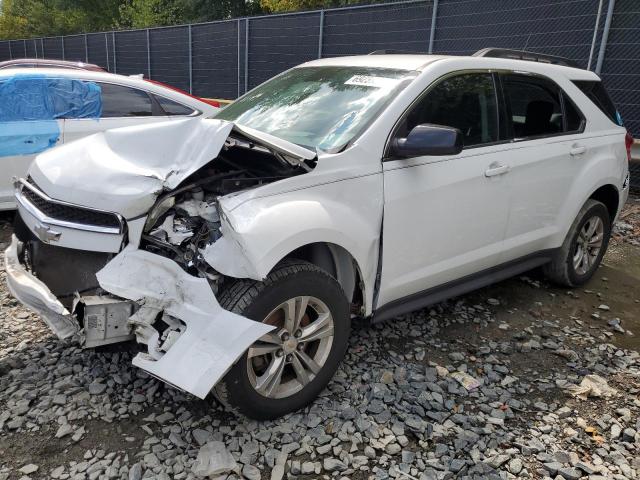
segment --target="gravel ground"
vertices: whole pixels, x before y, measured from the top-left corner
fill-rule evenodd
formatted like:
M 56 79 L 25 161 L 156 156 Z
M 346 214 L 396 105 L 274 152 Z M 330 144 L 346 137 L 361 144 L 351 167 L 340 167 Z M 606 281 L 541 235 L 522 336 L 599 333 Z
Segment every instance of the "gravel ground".
M 201 477 L 239 479 L 323 478 L 374 479 L 556 478 L 563 479 L 639 478 L 640 470 L 640 200 L 631 199 L 616 230 L 604 265 L 586 288 L 570 291 L 549 286 L 537 271 L 374 327 L 362 323 L 354 325 L 349 352 L 334 381 L 310 408 L 276 421 L 260 423 L 237 417 L 212 401 L 201 401 L 162 384 L 129 364 L 136 348 L 131 345 L 83 351 L 72 341 L 57 341 L 40 320 L 10 297 L 4 283 L 4 269 L 0 263 L 0 480 L 36 478 L 188 479 Z M 0 247 L 11 234 L 8 216 L 0 218 Z

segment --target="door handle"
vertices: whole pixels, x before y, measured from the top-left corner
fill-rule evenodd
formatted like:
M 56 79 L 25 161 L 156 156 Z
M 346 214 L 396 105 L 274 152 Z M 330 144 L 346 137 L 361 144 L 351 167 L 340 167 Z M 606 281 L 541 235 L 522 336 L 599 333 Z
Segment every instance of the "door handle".
M 583 154 L 586 152 L 586 147 L 582 145 L 573 145 L 570 151 L 570 155 L 573 156 L 575 156 Z
M 496 176 L 506 174 L 510 169 L 511 168 L 507 165 L 500 164 L 496 163 L 492 163 L 489 167 L 485 172 L 485 176 L 488 177 Z

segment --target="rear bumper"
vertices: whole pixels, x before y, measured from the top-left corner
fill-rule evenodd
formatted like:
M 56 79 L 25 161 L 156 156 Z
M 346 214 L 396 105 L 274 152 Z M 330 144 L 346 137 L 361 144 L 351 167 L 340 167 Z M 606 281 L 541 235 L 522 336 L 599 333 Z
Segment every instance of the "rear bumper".
M 41 316 L 53 332 L 61 339 L 69 338 L 80 329 L 76 320 L 62 304 L 52 293 L 47 286 L 33 275 L 20 263 L 19 254 L 22 248 L 22 243 L 13 235 L 11 244 L 5 251 L 5 265 L 8 288 L 14 297 L 26 306 Z

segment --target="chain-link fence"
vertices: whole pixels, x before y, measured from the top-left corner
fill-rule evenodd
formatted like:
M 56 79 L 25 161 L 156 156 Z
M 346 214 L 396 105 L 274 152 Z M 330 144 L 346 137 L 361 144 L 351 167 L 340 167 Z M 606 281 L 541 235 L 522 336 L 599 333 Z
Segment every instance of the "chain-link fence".
M 84 61 L 101 65 L 111 72 L 123 74 L 138 74 L 173 85 L 201 97 L 235 98 L 269 78 L 297 64 L 317 58 L 368 53 L 383 49 L 450 54 L 469 54 L 488 46 L 527 50 L 572 58 L 582 66 L 601 74 L 630 131 L 640 138 L 640 0 L 410 0 L 379 4 L 235 19 L 199 24 L 138 30 L 107 32 L 0 42 L 0 60 L 19 58 L 51 58 Z

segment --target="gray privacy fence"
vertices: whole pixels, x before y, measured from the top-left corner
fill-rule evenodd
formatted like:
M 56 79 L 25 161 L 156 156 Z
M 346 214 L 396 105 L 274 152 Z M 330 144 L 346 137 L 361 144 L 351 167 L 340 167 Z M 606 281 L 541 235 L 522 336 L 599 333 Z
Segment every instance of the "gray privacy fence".
M 99 64 L 112 72 L 122 74 L 141 74 L 201 96 L 233 99 L 287 68 L 316 58 L 368 53 L 382 49 L 450 54 L 469 54 L 487 46 L 522 49 L 568 57 L 601 74 L 628 127 L 636 137 L 640 137 L 640 0 L 413 0 L 379 4 L 235 19 L 198 24 L 127 31 L 117 31 L 0 42 L 0 60 L 30 57 L 75 60 Z

